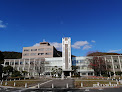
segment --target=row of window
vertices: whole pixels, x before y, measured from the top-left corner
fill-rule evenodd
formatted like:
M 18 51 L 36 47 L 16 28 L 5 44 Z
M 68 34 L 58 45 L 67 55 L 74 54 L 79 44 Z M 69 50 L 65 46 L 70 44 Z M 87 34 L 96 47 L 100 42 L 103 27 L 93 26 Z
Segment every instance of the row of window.
M 43 55 L 52 55 L 52 53 L 31 53 L 30 56 Z M 22 55 L 24 56 L 29 56 L 29 53 L 25 53 L 25 54 Z
M 119 62 L 119 60 L 117 59 L 112 60 L 115 62 L 115 63 Z M 112 62 L 113 61 L 110 59 L 105 60 L 108 62 Z M 122 63 L 122 59 L 120 59 L 120 63 L 121 61 Z
M 115 70 L 116 69 L 119 69 L 121 67 L 118 65 L 114 65 Z M 112 65 L 108 65 L 108 68 L 112 68 L 113 66 Z
M 17 62 L 16 60 L 15 65 L 20 65 L 18 64 L 23 65 L 24 65 L 24 62 L 20 61 L 20 64 L 19 61 Z M 39 62 L 35 61 L 35 65 L 42 64 L 43 64 L 43 62 Z M 25 61 L 25 65 L 29 65 L 29 61 Z M 30 61 L 30 65 L 34 65 L 34 61 Z M 14 65 L 14 62 L 10 62 L 10 65 Z M 9 62 L 6 62 L 5 65 L 9 65 Z
M 28 71 L 29 70 L 38 70 L 40 68 L 38 67 L 15 67 L 16 70 L 22 70 L 20 71 L 24 70 Z
M 89 62 L 85 60 L 72 60 L 72 64 L 88 64 Z
M 24 49 L 24 52 L 33 51 L 51 51 L 53 49 L 51 48 L 40 48 L 38 49 Z

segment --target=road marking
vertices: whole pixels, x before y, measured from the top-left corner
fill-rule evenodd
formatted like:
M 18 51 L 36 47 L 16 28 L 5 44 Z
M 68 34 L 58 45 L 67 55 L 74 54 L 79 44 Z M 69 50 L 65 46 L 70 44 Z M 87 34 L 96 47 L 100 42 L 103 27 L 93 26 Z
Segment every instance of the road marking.
M 39 84 L 41 85 L 45 84 L 54 80 L 50 80 L 48 81 L 47 81 L 43 83 Z
M 19 92 L 27 90 L 31 88 L 35 88 L 39 85 L 37 85 L 32 87 L 21 89 L 23 90 L 18 90 Z M 54 80 L 50 80 L 48 81 L 47 81 L 43 83 L 39 84 L 41 85 L 45 84 Z M 16 92 L 15 90 L 14 92 Z
M 102 90 L 104 89 L 100 89 L 98 90 Z
M 47 81 L 43 83 L 40 84 L 40 86 L 52 81 L 54 80 L 50 80 L 48 81 Z M 30 87 L 28 88 L 35 88 L 39 86 L 37 84 L 36 86 Z
M 85 89 L 85 91 L 89 91 L 89 89 Z

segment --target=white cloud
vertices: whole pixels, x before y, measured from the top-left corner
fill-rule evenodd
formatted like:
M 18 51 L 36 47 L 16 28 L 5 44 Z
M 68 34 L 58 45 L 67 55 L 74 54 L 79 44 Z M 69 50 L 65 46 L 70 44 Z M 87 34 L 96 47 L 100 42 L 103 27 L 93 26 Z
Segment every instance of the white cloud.
M 89 44 L 87 41 L 78 41 L 76 42 L 71 46 L 76 49 L 80 49 L 82 45 L 83 46 Z
M 87 50 L 91 48 L 93 46 L 91 45 L 85 45 L 83 48 L 83 50 Z
M 6 27 L 5 23 L 4 25 L 2 20 L 0 20 L 0 28 L 5 28 Z
M 40 46 L 40 43 L 37 43 L 32 46 Z
M 122 50 L 120 49 L 116 50 L 111 50 L 107 52 L 113 53 L 114 52 L 118 52 Z
M 91 42 L 95 43 L 97 41 L 92 40 Z
M 87 50 L 91 48 L 93 46 L 89 44 L 88 41 L 76 41 L 72 46 L 72 48 L 77 49 L 81 49 L 81 46 L 83 50 Z M 62 43 L 54 42 L 50 42 L 50 45 L 54 46 L 57 50 L 62 51 Z M 32 46 L 40 46 L 40 43 L 37 43 Z
M 62 51 L 62 43 L 55 42 L 51 42 L 53 43 L 49 43 L 57 49 L 57 50 Z

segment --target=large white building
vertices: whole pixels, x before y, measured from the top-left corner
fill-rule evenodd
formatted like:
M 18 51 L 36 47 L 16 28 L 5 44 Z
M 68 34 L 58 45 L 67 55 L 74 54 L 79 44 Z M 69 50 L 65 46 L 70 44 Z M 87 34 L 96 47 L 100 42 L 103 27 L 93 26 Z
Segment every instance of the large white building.
M 27 76 L 32 76 L 34 77 L 40 75 L 49 75 L 50 77 L 53 68 L 57 67 L 62 69 L 62 76 L 69 76 L 73 75 L 73 71 L 72 66 L 76 66 L 78 67 L 77 71 L 80 75 L 81 76 L 85 76 L 94 75 L 94 70 L 89 67 L 89 59 L 91 59 L 94 57 L 71 57 L 71 38 L 69 37 L 65 37 L 67 38 L 62 38 L 62 58 L 61 56 L 54 47 L 49 45 L 50 44 L 45 42 L 40 44 L 40 46 L 36 47 L 24 47 L 23 50 L 22 59 L 5 59 L 4 62 L 4 66 L 10 65 L 11 66 L 15 69 L 19 71 L 26 71 L 28 72 Z M 101 56 L 105 59 L 107 67 L 109 63 L 109 67 L 111 71 L 115 73 L 117 71 L 121 71 L 122 73 L 122 56 L 120 55 L 114 55 L 110 56 Z M 54 57 L 55 56 L 57 57 Z

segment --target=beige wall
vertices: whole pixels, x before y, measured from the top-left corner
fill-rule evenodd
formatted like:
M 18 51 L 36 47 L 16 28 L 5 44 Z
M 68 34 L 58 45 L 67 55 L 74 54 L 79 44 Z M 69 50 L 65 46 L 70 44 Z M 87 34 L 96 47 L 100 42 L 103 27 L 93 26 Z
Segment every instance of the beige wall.
M 53 57 L 53 48 L 55 47 L 48 45 L 50 46 L 39 46 L 27 47 L 23 47 L 22 59 L 23 58 L 44 58 Z M 36 49 L 36 51 L 34 51 L 32 50 Z M 24 50 L 29 50 L 27 51 Z M 40 49 L 42 50 L 39 50 Z M 42 55 L 42 53 L 43 53 L 43 54 Z

